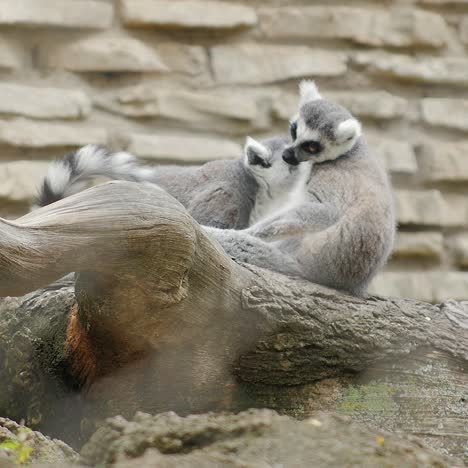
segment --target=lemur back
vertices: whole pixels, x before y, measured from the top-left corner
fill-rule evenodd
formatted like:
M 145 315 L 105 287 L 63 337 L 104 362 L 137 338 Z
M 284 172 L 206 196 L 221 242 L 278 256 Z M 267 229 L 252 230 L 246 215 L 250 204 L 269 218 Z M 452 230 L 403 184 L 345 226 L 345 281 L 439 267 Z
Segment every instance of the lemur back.
M 168 192 L 184 205 L 190 213 L 200 224 L 225 229 L 242 229 L 249 225 L 252 212 L 255 219 L 259 219 L 272 207 L 277 207 L 287 199 L 287 194 L 303 173 L 311 171 L 305 166 L 291 170 L 291 166 L 283 161 L 282 154 L 290 139 L 283 137 L 276 137 L 260 142 L 247 138 L 243 158 L 236 160 L 222 160 L 210 162 L 200 166 L 151 166 L 143 165 L 133 156 L 125 152 L 112 152 L 104 148 L 92 145 L 88 145 L 52 163 L 48 173 L 43 182 L 36 203 L 36 207 L 44 206 L 77 192 L 83 189 L 91 179 L 98 177 L 139 182 L 148 182 L 157 184 Z
M 386 173 L 361 136 L 347 157 L 337 159 L 333 164 L 318 164 L 310 182 L 309 190 L 316 199 L 326 201 L 330 211 L 336 213 L 337 221 L 322 231 L 306 233 L 298 252 L 298 260 L 309 258 L 302 266 L 311 281 L 358 294 L 364 293 L 372 279 L 385 263 L 392 249 L 395 232 L 395 223 L 390 183 Z M 312 219 L 314 214 L 312 209 L 308 214 Z

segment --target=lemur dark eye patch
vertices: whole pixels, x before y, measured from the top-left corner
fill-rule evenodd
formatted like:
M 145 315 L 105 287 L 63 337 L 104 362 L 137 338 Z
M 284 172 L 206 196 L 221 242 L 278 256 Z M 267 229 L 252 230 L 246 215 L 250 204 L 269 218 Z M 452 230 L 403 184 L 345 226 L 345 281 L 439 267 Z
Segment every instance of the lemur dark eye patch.
M 292 122 L 290 125 L 290 132 L 292 140 L 295 141 L 297 138 L 297 122 Z
M 320 152 L 323 148 L 319 141 L 307 141 L 301 144 L 301 149 L 310 154 L 316 154 Z
M 264 168 L 270 168 L 271 164 L 263 159 L 263 158 L 256 153 L 252 148 L 248 148 L 247 153 L 248 160 L 249 164 L 253 166 L 258 165 Z

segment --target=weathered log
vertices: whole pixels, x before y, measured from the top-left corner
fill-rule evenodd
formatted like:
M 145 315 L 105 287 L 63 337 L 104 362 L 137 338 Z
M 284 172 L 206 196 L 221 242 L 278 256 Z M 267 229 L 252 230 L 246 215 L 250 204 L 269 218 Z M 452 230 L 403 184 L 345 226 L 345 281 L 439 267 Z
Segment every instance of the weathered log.
M 437 448 L 462 456 L 468 436 L 464 422 L 468 416 L 468 342 L 463 305 L 434 306 L 418 302 L 374 297 L 356 298 L 309 283 L 245 265 L 228 258 L 219 245 L 211 240 L 176 200 L 154 186 L 115 182 L 93 188 L 34 212 L 14 222 L 0 221 L 0 295 L 20 295 L 45 285 L 71 271 L 79 272 L 75 287 L 50 288 L 19 299 L 4 302 L 0 320 L 0 356 L 6 364 L 0 384 L 0 414 L 16 419 L 25 418 L 30 425 L 40 419 L 51 433 L 64 425 L 60 415 L 67 406 L 84 433 L 93 430 L 95 419 L 117 414 L 130 417 L 136 409 L 152 412 L 175 410 L 184 413 L 221 408 L 237 410 L 251 406 L 269 406 L 303 418 L 318 409 L 335 409 L 375 425 L 423 435 Z M 37 392 L 28 397 L 28 382 L 41 382 Z M 24 343 L 17 359 L 18 336 Z M 76 439 L 76 430 L 65 439 Z

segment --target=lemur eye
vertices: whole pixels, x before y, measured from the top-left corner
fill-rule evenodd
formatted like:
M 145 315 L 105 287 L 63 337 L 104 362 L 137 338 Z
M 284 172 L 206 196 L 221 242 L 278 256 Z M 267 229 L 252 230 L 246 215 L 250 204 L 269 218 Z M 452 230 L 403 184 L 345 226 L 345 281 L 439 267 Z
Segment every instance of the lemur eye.
M 322 146 L 319 142 L 315 141 L 310 141 L 303 143 L 301 146 L 303 150 L 310 154 L 316 154 L 322 150 Z
M 297 138 L 297 122 L 292 122 L 290 126 L 290 132 L 292 140 L 295 141 Z

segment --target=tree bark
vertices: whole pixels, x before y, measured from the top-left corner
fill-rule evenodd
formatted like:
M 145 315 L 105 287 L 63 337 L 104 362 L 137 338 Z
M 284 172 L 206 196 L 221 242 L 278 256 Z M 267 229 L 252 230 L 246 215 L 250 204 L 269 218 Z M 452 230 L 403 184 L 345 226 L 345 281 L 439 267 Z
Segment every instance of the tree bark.
M 171 410 L 186 413 L 223 408 L 239 410 L 251 406 L 267 406 L 304 418 L 318 409 L 339 411 L 376 426 L 422 435 L 435 447 L 461 457 L 467 440 L 468 396 L 468 320 L 464 304 L 454 303 L 437 306 L 411 301 L 375 297 L 357 298 L 296 279 L 235 262 L 210 238 L 177 201 L 155 186 L 112 181 L 33 212 L 14 222 L 0 220 L 0 295 L 16 297 L 44 286 L 70 272 L 77 272 L 76 285 L 58 284 L 17 299 L 4 299 L 0 311 L 0 358 L 5 363 L 0 372 L 0 414 L 15 419 L 25 418 L 28 424 L 63 435 L 64 412 L 70 411 L 67 440 L 76 441 L 78 427 L 87 436 L 94 428 L 95 421 L 118 413 L 130 418 L 136 409 L 152 412 Z

